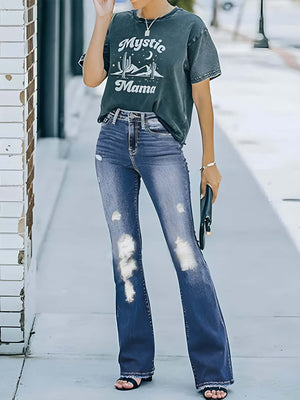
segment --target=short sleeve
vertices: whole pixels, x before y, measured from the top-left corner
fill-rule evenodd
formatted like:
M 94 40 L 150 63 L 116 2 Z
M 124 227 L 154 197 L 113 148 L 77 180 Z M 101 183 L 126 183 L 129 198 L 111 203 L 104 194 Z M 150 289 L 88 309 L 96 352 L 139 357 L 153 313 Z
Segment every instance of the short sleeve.
M 188 54 L 190 77 L 191 83 L 195 83 L 199 82 L 208 78 L 213 79 L 221 75 L 221 71 L 219 59 L 218 55 L 217 50 L 206 26 L 201 32 L 200 36 L 193 38 L 188 45 Z
M 110 63 L 110 39 L 109 41 L 110 31 L 111 27 L 114 16 L 113 16 L 109 26 L 107 32 L 105 39 L 103 52 L 104 68 L 106 71 L 107 72 L 109 71 Z M 86 53 L 83 53 L 79 60 L 78 59 L 78 63 L 82 68 L 83 66 L 83 64 Z

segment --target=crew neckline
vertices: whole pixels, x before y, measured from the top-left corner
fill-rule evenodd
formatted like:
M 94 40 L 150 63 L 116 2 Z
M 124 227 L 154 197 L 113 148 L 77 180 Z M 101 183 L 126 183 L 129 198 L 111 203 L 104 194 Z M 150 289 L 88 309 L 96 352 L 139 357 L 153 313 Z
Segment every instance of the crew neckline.
M 177 6 L 173 6 L 175 7 L 170 11 L 162 16 L 157 18 L 156 21 L 168 18 L 173 15 L 176 11 L 180 9 L 181 8 Z M 144 22 L 145 21 L 145 18 L 141 17 L 140 18 L 137 14 L 138 9 L 134 9 L 132 10 L 134 18 L 138 21 Z M 152 21 L 155 19 L 146 19 L 148 21 Z

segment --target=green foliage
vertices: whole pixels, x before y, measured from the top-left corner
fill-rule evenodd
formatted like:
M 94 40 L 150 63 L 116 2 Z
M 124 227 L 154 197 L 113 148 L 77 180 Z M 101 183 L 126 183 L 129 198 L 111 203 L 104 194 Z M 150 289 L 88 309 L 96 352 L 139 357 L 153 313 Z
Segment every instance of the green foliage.
M 177 6 L 182 8 L 190 12 L 194 12 L 194 10 L 195 0 L 168 0 L 169 3 L 173 6 L 177 5 Z

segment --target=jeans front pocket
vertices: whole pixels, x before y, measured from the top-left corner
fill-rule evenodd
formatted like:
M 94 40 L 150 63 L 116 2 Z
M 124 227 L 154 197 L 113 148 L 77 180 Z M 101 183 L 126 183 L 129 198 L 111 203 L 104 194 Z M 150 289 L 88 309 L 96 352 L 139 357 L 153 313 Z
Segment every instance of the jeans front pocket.
M 146 127 L 148 132 L 152 134 L 159 135 L 168 136 L 172 136 L 172 135 L 162 124 L 158 119 L 157 117 L 153 117 L 146 120 Z
M 103 137 L 106 133 L 106 130 L 109 129 L 109 125 L 111 122 L 113 117 L 113 113 L 109 112 L 111 113 L 106 114 L 102 122 L 101 121 L 100 129 L 97 140 L 96 145 L 96 153 L 99 153 L 100 151 L 101 142 Z

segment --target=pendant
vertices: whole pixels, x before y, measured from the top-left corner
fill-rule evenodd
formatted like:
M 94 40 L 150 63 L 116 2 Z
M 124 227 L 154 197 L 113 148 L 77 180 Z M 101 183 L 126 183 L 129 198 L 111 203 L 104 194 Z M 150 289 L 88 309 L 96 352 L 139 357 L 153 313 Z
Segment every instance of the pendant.
M 150 30 L 148 29 L 146 29 L 145 34 L 145 36 L 149 36 L 150 34 Z

